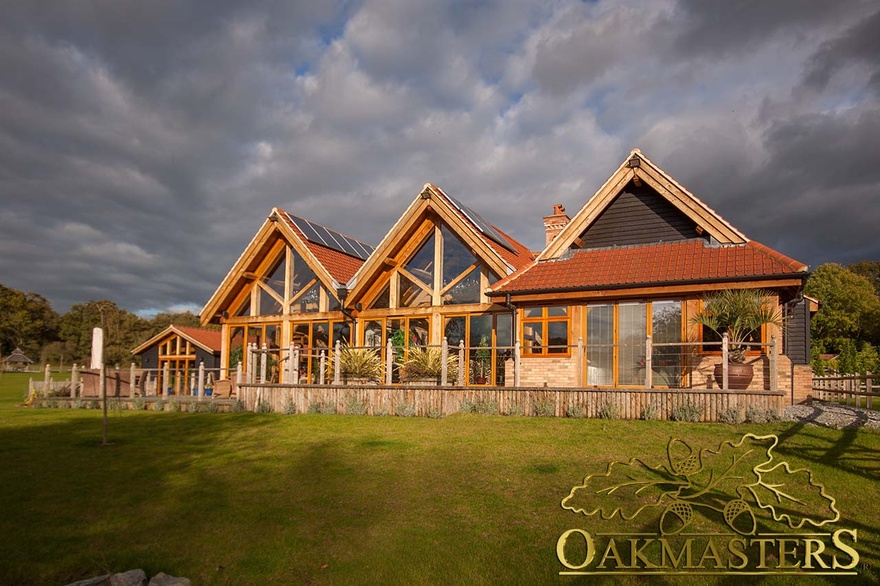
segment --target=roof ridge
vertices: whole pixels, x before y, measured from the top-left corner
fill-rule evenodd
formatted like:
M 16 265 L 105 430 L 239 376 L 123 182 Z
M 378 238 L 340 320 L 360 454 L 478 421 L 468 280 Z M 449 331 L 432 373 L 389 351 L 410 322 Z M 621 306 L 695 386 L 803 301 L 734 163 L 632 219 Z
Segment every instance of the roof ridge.
M 795 271 L 803 272 L 808 270 L 809 266 L 783 254 L 759 242 L 750 239 L 747 243 L 750 247 L 751 246 L 761 253 Z

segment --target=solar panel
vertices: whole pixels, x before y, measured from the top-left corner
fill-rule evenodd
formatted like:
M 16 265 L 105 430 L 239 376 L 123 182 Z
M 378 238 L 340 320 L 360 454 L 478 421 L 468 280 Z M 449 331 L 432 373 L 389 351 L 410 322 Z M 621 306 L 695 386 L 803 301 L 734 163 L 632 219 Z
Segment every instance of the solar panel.
M 350 256 L 366 260 L 373 251 L 372 247 L 340 233 L 299 217 L 288 214 L 289 218 L 305 237 L 309 241 L 332 249 Z
M 481 233 L 508 250 L 514 252 L 513 248 L 501 234 L 476 212 L 453 197 L 447 195 L 447 197 L 455 207 L 467 217 Z

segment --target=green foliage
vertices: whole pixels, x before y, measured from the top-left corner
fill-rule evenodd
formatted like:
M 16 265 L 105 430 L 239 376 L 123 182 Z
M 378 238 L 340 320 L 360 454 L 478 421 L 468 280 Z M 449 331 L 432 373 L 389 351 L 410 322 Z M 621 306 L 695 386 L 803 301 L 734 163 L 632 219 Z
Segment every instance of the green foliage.
M 720 422 L 728 424 L 739 424 L 743 422 L 744 418 L 741 410 L 734 407 L 729 407 L 719 413 L 719 418 Z
M 165 401 L 162 399 L 160 399 L 153 403 L 152 408 L 153 411 L 163 411 L 165 406 Z
M 345 413 L 351 415 L 366 415 L 367 411 L 367 407 L 365 403 L 355 400 L 357 399 L 352 398 L 347 402 Z
M 659 410 L 655 404 L 651 403 L 643 407 L 641 414 L 641 419 L 648 421 L 655 420 L 659 419 L 660 415 Z
M 68 312 L 61 317 L 59 337 L 68 344 L 75 361 L 82 363 L 87 361 L 91 352 L 92 328 L 101 327 L 104 332 L 104 363 L 108 365 L 118 364 L 123 365 L 132 362 L 131 350 L 141 342 L 149 338 L 149 325 L 147 321 L 117 306 L 114 302 L 105 300 L 74 304 Z
M 406 358 L 400 368 L 401 378 L 405 380 L 417 380 L 427 378 L 440 378 L 442 371 L 443 360 L 441 348 L 431 347 L 412 347 L 408 349 Z M 447 353 L 447 381 L 454 381 L 458 376 L 458 356 L 454 353 Z
M 508 404 L 504 410 L 502 414 L 506 416 L 519 416 L 523 415 L 523 409 L 521 405 L 517 403 L 512 404 Z
M 404 403 L 396 406 L 395 412 L 397 416 L 404 417 L 413 417 L 416 412 L 414 405 L 408 403 Z
M 880 296 L 880 261 L 861 261 L 857 263 L 849 265 L 848 269 L 852 272 L 863 277 L 867 278 L 874 288 L 876 296 Z
M 826 263 L 817 268 L 812 274 L 805 285 L 805 293 L 820 300 L 820 308 L 811 321 L 811 336 L 814 343 L 823 342 L 826 352 L 837 353 L 842 351 L 847 339 L 857 342 L 866 341 L 880 342 L 880 303 L 872 283 L 868 278 L 853 272 L 836 263 Z
M 599 408 L 598 413 L 598 417 L 601 419 L 618 419 L 620 416 L 620 411 L 618 407 L 614 404 L 610 402 L 606 402 Z
M 255 412 L 261 414 L 273 413 L 272 407 L 269 402 L 264 400 L 260 400 L 256 406 Z
M 684 422 L 699 422 L 702 414 L 701 410 L 695 405 L 689 402 L 688 402 L 675 407 L 674 407 L 671 413 L 671 418 L 673 421 Z
M 0 350 L 5 358 L 17 346 L 32 360 L 37 360 L 40 356 L 40 349 L 45 345 L 57 340 L 59 317 L 44 297 L 35 293 L 27 293 L 0 285 Z
M 219 410 L 219 404 L 213 401 L 211 401 L 208 405 L 208 412 L 211 413 L 217 413 Z
M 778 421 L 780 418 L 778 414 L 775 410 L 762 408 L 753 406 L 748 406 L 745 415 L 745 420 L 750 423 L 763 424 Z
M 542 400 L 536 402 L 534 406 L 534 414 L 539 417 L 555 417 L 555 405 L 552 401 L 546 400 Z
M 378 382 L 382 377 L 383 371 L 383 367 L 380 352 L 375 348 L 352 348 L 343 344 L 340 349 L 340 370 L 343 375 L 348 377 L 363 378 Z M 329 366 L 330 372 L 334 371 L 335 352 L 332 352 Z
M 566 416 L 570 418 L 574 418 L 578 419 L 586 417 L 586 412 L 584 408 L 580 406 L 570 406 L 566 412 Z
M 707 327 L 719 335 L 727 333 L 730 352 L 730 361 L 735 362 L 744 362 L 747 348 L 746 343 L 755 335 L 760 333 L 761 327 L 767 324 L 782 326 L 781 312 L 766 298 L 770 295 L 767 291 L 746 289 L 727 289 L 705 297 L 703 310 L 692 318 L 692 323 Z

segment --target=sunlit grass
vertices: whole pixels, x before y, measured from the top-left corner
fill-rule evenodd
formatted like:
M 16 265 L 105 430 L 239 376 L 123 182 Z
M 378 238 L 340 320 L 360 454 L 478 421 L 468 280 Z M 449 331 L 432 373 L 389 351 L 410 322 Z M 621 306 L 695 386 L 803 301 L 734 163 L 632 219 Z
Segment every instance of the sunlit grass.
M 861 560 L 876 569 L 863 571 L 863 577 L 876 579 L 880 553 L 880 504 L 877 497 L 879 433 L 839 431 L 786 424 L 736 426 L 605 420 L 587 420 L 461 415 L 442 419 L 308 415 L 206 414 L 117 411 L 109 416 L 110 446 L 101 446 L 101 411 L 20 408 L 27 377 L 2 374 L 0 386 L 0 584 L 63 583 L 99 574 L 142 567 L 149 575 L 162 571 L 191 578 L 194 584 L 383 583 L 429 584 L 570 583 L 555 556 L 556 539 L 569 527 L 591 527 L 592 519 L 561 509 L 560 501 L 586 474 L 602 472 L 611 460 L 662 459 L 669 437 L 685 438 L 695 446 L 712 447 L 747 432 L 779 434 L 778 454 L 798 466 L 807 466 L 837 499 L 843 518 L 838 526 L 858 528 Z

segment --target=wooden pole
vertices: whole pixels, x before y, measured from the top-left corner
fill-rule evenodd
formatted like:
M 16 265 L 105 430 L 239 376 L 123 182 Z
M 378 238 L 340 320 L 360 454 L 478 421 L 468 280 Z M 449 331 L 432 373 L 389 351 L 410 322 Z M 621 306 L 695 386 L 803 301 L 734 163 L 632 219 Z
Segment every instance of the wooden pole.
M 441 386 L 446 386 L 448 378 L 448 342 L 446 337 L 444 336 L 442 340 L 441 349 L 441 358 L 442 362 L 441 367 Z
M 103 407 L 103 434 L 102 445 L 108 445 L 107 429 L 108 417 L 108 411 L 106 387 L 106 373 L 104 364 L 102 364 L 99 373 L 99 384 Z

